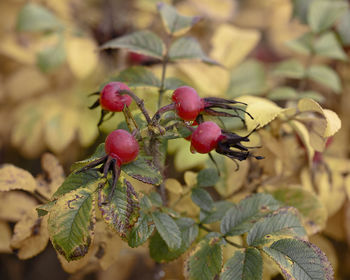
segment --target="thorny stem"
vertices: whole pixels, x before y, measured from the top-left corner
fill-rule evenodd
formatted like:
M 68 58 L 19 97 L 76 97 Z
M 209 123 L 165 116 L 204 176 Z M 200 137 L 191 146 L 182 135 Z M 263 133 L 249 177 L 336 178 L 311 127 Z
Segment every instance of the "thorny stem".
M 134 99 L 134 100 L 144 116 L 148 124 L 151 125 L 152 120 L 151 119 L 149 114 L 145 108 L 144 103 L 145 102 L 141 99 L 131 91 L 127 90 L 121 90 L 120 93 L 123 94 L 127 94 Z
M 227 236 L 224 235 L 222 236 L 227 243 L 234 247 L 239 248 L 245 248 L 245 247 L 238 244 L 232 241 L 228 240 Z M 199 223 L 198 226 L 202 229 L 208 232 L 213 232 L 213 230 L 211 230 L 211 229 L 207 227 L 202 224 Z

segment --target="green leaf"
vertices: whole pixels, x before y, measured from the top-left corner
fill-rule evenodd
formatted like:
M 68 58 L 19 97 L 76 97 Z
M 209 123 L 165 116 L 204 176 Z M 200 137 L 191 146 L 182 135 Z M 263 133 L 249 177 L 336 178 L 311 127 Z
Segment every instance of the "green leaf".
M 129 164 L 122 165 L 121 169 L 124 172 L 128 175 L 138 180 L 148 184 L 157 185 L 161 184 L 162 180 L 163 180 L 162 176 L 159 171 L 155 166 L 152 161 L 151 161 L 146 158 L 139 155 L 137 159 L 132 162 L 128 163 Z
M 200 171 L 197 176 L 197 183 L 199 187 L 208 187 L 213 186 L 218 182 L 219 178 L 219 176 L 217 170 L 213 168 L 208 168 Z
M 101 49 L 113 49 L 122 48 L 127 49 L 130 51 L 142 54 L 160 59 L 162 59 L 165 49 L 164 43 L 162 41 L 154 32 L 143 30 L 144 31 L 139 31 L 129 34 L 117 38 L 107 42 L 101 46 Z
M 36 211 L 37 211 L 39 217 L 41 217 L 47 215 L 51 209 L 56 203 L 56 201 L 51 201 L 49 202 L 48 202 L 44 204 L 42 204 L 36 207 Z
M 94 170 L 88 170 L 85 172 L 75 173 L 71 173 L 53 195 L 52 199 L 56 199 L 65 194 L 77 189 L 82 188 L 89 188 L 90 185 L 94 185 L 101 180 L 101 176 L 100 173 Z
M 200 17 L 182 16 L 184 15 L 179 14 L 175 8 L 165 3 L 158 3 L 157 8 L 158 6 L 158 11 L 159 11 L 165 28 L 168 34 L 171 34 L 175 36 L 181 35 L 185 33 L 194 25 L 200 20 Z
M 165 78 L 165 83 L 164 87 L 168 90 L 174 90 L 181 86 L 188 85 L 185 82 L 177 78 L 173 77 L 168 77 L 170 78 Z
M 185 275 L 186 279 L 193 280 L 213 280 L 217 276 L 218 276 L 221 270 L 223 261 L 221 242 L 221 239 L 218 237 L 213 237 L 204 239 L 199 243 L 191 253 L 185 263 Z
M 162 207 L 163 205 L 162 199 L 159 193 L 155 191 L 153 191 L 149 193 L 148 196 L 146 196 L 149 200 L 153 206 L 158 207 Z
M 192 243 L 197 237 L 199 232 L 198 227 L 192 219 L 188 218 L 179 218 L 176 222 L 181 232 L 182 243 L 180 248 L 176 250 L 169 250 L 167 245 L 158 232 L 151 237 L 149 247 L 150 251 L 150 255 L 155 261 L 159 262 L 166 261 L 170 261 L 176 259 L 182 255 L 189 248 Z
M 242 251 L 236 251 L 233 257 L 228 260 L 225 265 L 220 276 L 220 280 L 262 280 L 263 263 L 263 259 L 258 249 L 248 247 L 250 248 L 245 249 Z
M 298 99 L 298 95 L 299 96 L 296 90 L 290 87 L 278 87 L 274 89 L 266 96 L 271 100 L 275 101 L 286 100 L 294 100 Z
M 345 1 L 323 0 L 313 1 L 310 6 L 307 19 L 312 31 L 316 33 L 320 33 L 333 25 L 337 19 L 339 19 L 347 9 L 349 5 Z
M 112 80 L 123 82 L 127 83 L 129 87 L 154 87 L 159 88 L 160 86 L 160 81 L 152 72 L 141 66 L 135 66 L 126 69 L 122 71 L 114 78 Z
M 104 143 L 101 143 L 96 149 L 94 153 L 88 158 L 84 160 L 73 163 L 71 167 L 71 171 L 73 171 L 81 168 L 87 165 L 93 161 L 98 159 L 106 155 L 104 145 Z
M 333 90 L 334 92 L 339 93 L 342 89 L 341 83 L 340 79 L 338 75 L 334 70 L 327 66 L 321 65 L 312 65 L 308 70 L 307 75 L 310 79 L 323 85 Z
M 330 32 L 325 33 L 319 37 L 315 43 L 314 48 L 315 53 L 318 55 L 335 59 L 343 60 L 345 61 L 347 60 L 347 56 L 343 49 L 334 32 L 330 31 Z
M 195 38 L 191 37 L 182 37 L 178 39 L 170 46 L 169 53 L 169 58 L 171 61 L 184 60 L 199 60 L 209 64 L 218 64 L 217 62 L 209 58 L 203 51 L 199 43 Z
M 309 55 L 312 53 L 313 49 L 313 39 L 314 37 L 312 33 L 310 32 L 304 34 L 298 38 L 294 39 L 290 41 L 286 42 L 287 47 L 296 52 L 304 55 Z
M 198 206 L 205 211 L 211 211 L 214 202 L 212 198 L 208 192 L 201 188 L 197 187 L 192 189 L 191 198 L 194 203 Z
M 123 238 L 125 238 L 129 232 L 134 226 L 138 219 L 139 215 L 139 205 L 138 200 L 131 184 L 124 179 L 123 183 L 119 180 L 113 194 L 110 198 L 110 193 L 112 189 L 110 180 L 104 187 L 99 189 L 98 194 L 98 206 L 101 212 L 102 217 L 108 226 L 117 232 Z
M 306 237 L 306 233 L 298 217 L 298 213 L 295 208 L 286 208 L 281 208 L 274 212 L 269 215 L 263 219 L 255 223 L 249 232 L 247 237 L 247 241 L 248 245 L 253 246 L 257 246 L 266 244 L 277 238 L 280 239 L 280 236 L 285 236 L 305 238 Z
M 340 19 L 337 26 L 336 25 L 336 29 L 340 36 L 343 45 L 349 46 L 350 44 L 350 28 L 349 30 L 350 22 L 350 10 L 347 10 Z
M 230 236 L 239 235 L 248 231 L 252 228 L 255 222 L 259 219 L 265 216 L 271 212 L 276 210 L 280 207 L 280 203 L 274 199 L 271 195 L 267 194 L 260 193 L 248 197 L 245 199 L 239 202 L 239 204 L 233 207 L 227 211 L 221 223 L 221 232 L 225 235 Z
M 303 65 L 297 60 L 293 59 L 291 59 L 278 63 L 272 72 L 272 74 L 277 75 L 275 76 L 280 76 L 288 78 L 292 78 L 299 79 L 303 78 L 305 74 L 305 69 Z
M 41 32 L 48 31 L 54 31 L 59 29 L 63 27 L 60 21 L 56 17 L 56 16 L 43 6 L 33 3 L 25 4 L 18 14 L 17 23 L 16 27 L 18 31 L 30 31 L 34 32 L 37 31 Z
M 334 279 L 332 267 L 324 253 L 316 246 L 308 242 L 295 239 L 282 239 L 275 242 L 269 247 L 264 247 L 263 250 L 268 255 L 277 263 L 286 279 L 297 280 L 329 280 Z
M 297 17 L 302 23 L 306 24 L 307 22 L 307 16 L 310 4 L 315 0 L 293 0 L 293 16 Z
M 98 182 L 96 182 L 87 188 L 80 188 L 70 192 L 60 197 L 56 203 L 51 209 L 48 221 L 48 227 L 50 238 L 55 249 L 69 261 L 81 258 L 82 257 L 87 254 L 89 248 L 93 238 L 93 231 L 96 219 L 95 214 L 95 204 L 96 198 L 95 191 L 98 186 Z
M 128 242 L 128 245 L 133 248 L 137 247 L 145 243 L 149 237 L 150 237 L 154 230 L 155 226 L 152 222 L 152 218 L 148 215 L 144 214 L 146 213 L 141 212 L 138 220 L 134 227 L 132 229 L 127 238 Z
M 293 188 L 285 188 L 279 189 L 270 193 L 279 201 L 280 201 L 286 205 L 291 206 L 297 208 L 302 217 L 303 223 L 309 235 L 313 235 L 320 231 L 325 227 L 327 219 L 327 211 L 325 207 L 321 202 L 316 195 L 308 191 L 303 189 Z
M 226 201 L 217 201 L 219 202 L 214 202 L 212 210 L 210 212 L 202 210 L 201 208 L 200 215 L 200 219 L 201 223 L 206 224 L 210 224 L 222 220 L 222 219 L 226 213 L 234 204 L 230 202 Z
M 64 63 L 66 59 L 66 55 L 63 42 L 61 41 L 56 44 L 56 45 L 48 47 L 41 51 L 37 54 L 37 64 L 41 71 L 46 72 L 53 70 L 58 67 Z
M 308 90 L 310 91 L 303 91 L 299 93 L 299 99 L 308 98 L 310 98 L 314 100 L 319 103 L 323 103 L 325 101 L 325 97 L 320 93 L 315 91 Z
M 169 248 L 171 250 L 176 250 L 180 248 L 182 244 L 181 233 L 179 228 L 172 218 L 168 215 L 164 213 L 158 212 L 152 212 L 152 217 L 158 232 Z
M 263 64 L 257 61 L 253 60 L 249 60 L 244 62 L 233 70 L 231 74 L 229 86 L 227 91 L 227 95 L 232 98 L 243 95 L 258 95 L 262 93 L 266 90 L 266 77 L 265 70 Z

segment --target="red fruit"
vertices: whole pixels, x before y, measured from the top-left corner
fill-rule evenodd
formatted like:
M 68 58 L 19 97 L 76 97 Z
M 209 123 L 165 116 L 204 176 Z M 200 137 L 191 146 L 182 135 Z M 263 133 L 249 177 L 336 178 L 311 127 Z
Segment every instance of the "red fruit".
M 191 140 L 191 148 L 200 153 L 208 153 L 214 149 L 215 149 L 220 138 L 221 134 L 221 129 L 216 123 L 209 121 L 200 124 L 194 132 L 193 132 Z
M 107 137 L 105 141 L 105 150 L 108 155 L 117 160 L 117 163 L 119 166 L 123 164 L 128 163 L 134 160 L 137 156 L 139 152 L 139 147 L 138 143 L 134 137 L 128 132 L 119 128 L 118 130 L 112 131 Z
M 184 120 L 188 121 L 192 121 L 195 120 L 198 115 L 204 108 L 204 104 L 203 100 L 199 97 L 196 91 L 192 88 L 188 86 L 183 86 L 178 88 L 173 92 L 172 99 L 175 103 L 178 116 Z
M 141 64 L 149 62 L 152 59 L 148 56 L 147 56 L 137 53 L 133 52 L 129 52 L 128 58 L 131 64 Z
M 123 83 L 119 82 L 110 82 L 105 86 L 101 92 L 100 97 L 100 104 L 103 109 L 113 112 L 120 112 L 124 109 L 124 105 L 128 107 L 131 103 L 132 99 L 129 95 L 125 94 L 120 94 L 121 89 L 122 90 L 128 90 L 130 91 L 129 87 Z

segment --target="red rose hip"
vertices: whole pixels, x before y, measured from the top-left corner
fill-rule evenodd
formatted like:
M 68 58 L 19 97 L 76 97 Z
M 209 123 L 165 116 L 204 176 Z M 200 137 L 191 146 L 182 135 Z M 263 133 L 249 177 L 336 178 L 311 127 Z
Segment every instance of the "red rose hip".
M 107 137 L 105 141 L 105 150 L 108 155 L 117 160 L 118 166 L 128 163 L 134 160 L 137 156 L 139 152 L 139 145 L 135 138 L 128 132 L 119 128 L 118 130 L 112 131 Z
M 198 115 L 204 108 L 204 104 L 203 100 L 202 100 L 194 89 L 188 86 L 183 86 L 178 88 L 173 92 L 172 99 L 174 101 L 177 113 L 180 118 L 187 121 L 191 121 L 195 120 Z
M 221 129 L 216 123 L 209 121 L 200 124 L 194 132 L 193 132 L 191 140 L 191 147 L 196 151 L 199 153 L 208 153 L 214 149 L 215 149 L 220 138 L 221 134 Z
M 124 109 L 124 105 L 128 107 L 131 103 L 132 99 L 129 95 L 125 94 L 120 94 L 121 89 L 122 90 L 128 90 L 130 91 L 129 87 L 123 83 L 119 82 L 109 82 L 102 90 L 100 96 L 100 104 L 102 108 L 102 109 L 113 112 L 120 112 Z

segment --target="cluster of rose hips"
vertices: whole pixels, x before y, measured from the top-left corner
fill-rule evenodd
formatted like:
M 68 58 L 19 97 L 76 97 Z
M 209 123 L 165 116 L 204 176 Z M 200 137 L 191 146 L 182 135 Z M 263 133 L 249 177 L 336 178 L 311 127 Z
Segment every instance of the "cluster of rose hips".
M 189 138 L 191 142 L 191 151 L 201 153 L 209 153 L 214 150 L 234 160 L 244 160 L 253 155 L 249 151 L 241 142 L 249 142 L 248 136 L 240 136 L 234 133 L 222 130 L 215 122 L 203 120 L 203 115 L 208 115 L 220 117 L 235 117 L 241 119 L 244 123 L 244 119 L 239 115 L 239 111 L 243 111 L 247 115 L 252 118 L 251 115 L 235 104 L 246 104 L 231 100 L 213 97 L 205 98 L 200 98 L 196 91 L 192 88 L 188 86 L 183 86 L 178 88 L 173 92 L 172 99 L 173 103 L 160 108 L 156 113 L 151 121 L 153 125 L 158 125 L 163 113 L 170 111 L 175 111 L 178 117 L 177 121 L 180 122 L 192 132 Z M 137 129 L 130 133 L 125 130 L 119 129 L 110 133 L 105 140 L 105 156 L 94 161 L 80 170 L 83 171 L 97 166 L 102 164 L 101 170 L 106 178 L 109 171 L 112 170 L 113 180 L 113 191 L 119 177 L 121 165 L 128 163 L 136 159 L 139 152 L 139 145 L 135 137 Z M 102 90 L 99 94 L 99 99 L 89 108 L 93 109 L 100 105 L 102 110 L 99 126 L 103 121 L 104 117 L 107 113 L 124 112 L 127 110 L 135 96 L 125 83 L 118 82 L 109 82 Z M 261 157 L 254 156 L 256 158 L 261 160 Z

